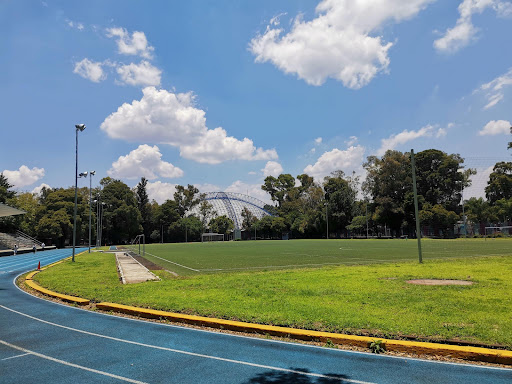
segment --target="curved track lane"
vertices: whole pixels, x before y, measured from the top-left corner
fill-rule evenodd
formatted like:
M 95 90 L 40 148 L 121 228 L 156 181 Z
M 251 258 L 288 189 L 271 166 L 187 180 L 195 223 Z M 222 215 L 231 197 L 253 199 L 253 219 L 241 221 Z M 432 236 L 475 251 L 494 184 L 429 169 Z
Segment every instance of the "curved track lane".
M 480 383 L 498 384 L 512 382 L 512 370 L 466 365 L 450 364 L 345 351 L 262 339 L 258 339 L 122 318 L 88 311 L 43 300 L 25 293 L 14 285 L 14 278 L 20 273 L 36 267 L 40 258 L 42 266 L 70 256 L 70 249 L 0 258 L 0 383 L 32 382 L 43 383 L 114 383 L 118 382 L 145 383 L 342 383 Z

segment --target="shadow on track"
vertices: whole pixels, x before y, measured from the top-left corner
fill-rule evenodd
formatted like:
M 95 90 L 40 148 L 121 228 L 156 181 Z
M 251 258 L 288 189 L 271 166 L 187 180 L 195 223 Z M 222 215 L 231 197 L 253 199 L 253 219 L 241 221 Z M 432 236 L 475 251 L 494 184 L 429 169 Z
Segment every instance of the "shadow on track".
M 303 374 L 292 372 L 280 372 L 271 371 L 259 374 L 252 378 L 244 384 L 287 384 L 332 384 L 349 383 L 351 382 L 346 375 L 332 374 L 321 374 L 327 377 L 311 377 Z M 290 370 L 303 372 L 306 374 L 311 372 L 307 369 L 295 368 L 290 368 Z

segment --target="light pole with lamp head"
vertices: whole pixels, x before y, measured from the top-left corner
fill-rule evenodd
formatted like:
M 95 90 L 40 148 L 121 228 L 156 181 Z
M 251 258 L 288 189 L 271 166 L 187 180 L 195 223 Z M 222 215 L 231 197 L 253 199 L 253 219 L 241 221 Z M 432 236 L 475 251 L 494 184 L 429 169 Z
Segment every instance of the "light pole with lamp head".
M 76 165 L 75 170 L 75 192 L 74 211 L 73 234 L 73 243 L 72 262 L 76 261 L 75 260 L 75 256 L 76 234 L 76 226 L 77 204 L 77 190 L 78 168 L 78 134 L 79 130 L 80 132 L 84 131 L 86 127 L 85 124 L 77 124 L 76 126 L 75 124 L 76 134 L 76 143 L 75 160 L 76 158 L 75 165 Z
M 89 218 L 89 249 L 88 251 L 90 254 L 91 250 L 91 229 L 92 205 L 92 176 L 95 175 L 95 171 L 91 171 L 89 172 L 90 184 L 90 190 L 89 203 L 90 207 Z M 87 174 L 87 172 L 84 173 Z

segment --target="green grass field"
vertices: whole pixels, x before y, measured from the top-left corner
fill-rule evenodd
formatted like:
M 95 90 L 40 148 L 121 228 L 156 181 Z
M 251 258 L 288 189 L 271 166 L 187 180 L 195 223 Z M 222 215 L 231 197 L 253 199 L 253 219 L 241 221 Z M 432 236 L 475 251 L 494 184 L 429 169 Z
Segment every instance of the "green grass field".
M 109 253 L 84 253 L 77 256 L 75 263 L 66 262 L 43 271 L 33 278 L 43 286 L 55 291 L 87 298 L 97 302 L 105 301 L 191 314 L 259 323 L 336 332 L 392 337 L 410 336 L 434 341 L 446 339 L 495 344 L 512 350 L 512 257 L 508 247 L 508 256 L 428 259 L 422 264 L 412 261 L 381 263 L 384 259 L 374 252 L 375 264 L 276 270 L 258 270 L 216 273 L 204 273 L 176 278 L 164 271 L 155 271 L 163 280 L 123 286 L 119 281 L 114 254 Z M 473 281 L 472 286 L 422 286 L 407 284 L 406 280 L 419 278 L 462 279 Z M 303 252 L 320 248 L 314 241 L 267 242 L 269 254 L 279 255 L 279 244 L 297 245 Z M 170 249 L 218 250 L 228 248 L 233 244 L 217 244 L 170 245 Z M 190 264 L 205 267 L 207 256 L 212 264 L 219 264 L 220 254 L 202 253 L 202 263 Z M 286 260 L 274 259 L 288 264 L 294 257 L 286 252 Z M 248 261 L 235 263 L 231 261 L 222 265 L 249 265 Z M 311 256 L 296 256 L 309 262 Z M 186 257 L 179 261 L 192 262 Z M 331 260 L 323 254 L 322 260 Z M 332 241 L 338 245 L 344 242 Z
M 412 239 L 374 240 L 357 240 L 353 239 L 339 240 L 327 240 L 252 241 L 197 243 L 157 244 L 146 245 L 146 258 L 159 265 L 180 275 L 194 275 L 202 273 L 212 273 L 251 270 L 270 270 L 338 265 L 354 265 L 418 260 L 417 241 Z M 439 240 L 423 239 L 422 244 L 424 260 L 435 259 L 487 256 L 499 256 L 512 254 L 512 239 L 471 239 Z

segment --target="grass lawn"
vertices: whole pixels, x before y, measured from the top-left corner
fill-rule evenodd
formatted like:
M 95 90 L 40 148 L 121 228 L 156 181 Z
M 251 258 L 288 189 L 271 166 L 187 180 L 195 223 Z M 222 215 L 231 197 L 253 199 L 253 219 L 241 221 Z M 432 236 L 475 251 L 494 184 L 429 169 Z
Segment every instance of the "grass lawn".
M 260 323 L 337 332 L 344 332 L 388 337 L 409 335 L 428 338 L 432 340 L 454 339 L 491 344 L 500 344 L 512 350 L 512 257 L 508 256 L 475 257 L 427 260 L 423 263 L 400 261 L 383 263 L 370 248 L 368 254 L 375 257 L 379 264 L 330 266 L 318 268 L 304 268 L 215 273 L 198 273 L 193 276 L 174 278 L 165 271 L 157 271 L 163 281 L 128 285 L 121 285 L 117 275 L 114 255 L 95 253 L 77 255 L 75 263 L 67 262 L 41 272 L 35 278 L 41 285 L 59 292 L 76 295 L 97 301 L 106 301 L 178 312 Z M 415 278 L 466 279 L 474 282 L 473 286 L 419 286 L 407 284 L 406 280 Z M 274 242 L 278 254 L 280 244 L 291 242 Z M 182 244 L 189 249 L 194 249 L 195 244 Z M 211 259 L 219 257 L 213 252 Z
M 337 265 L 349 265 L 409 261 L 418 260 L 417 241 L 413 239 L 373 240 L 359 240 L 353 239 L 337 240 L 253 241 L 168 244 L 156 244 L 146 245 L 146 258 L 166 269 L 171 270 L 181 275 L 195 275 L 199 273 L 215 273 L 229 271 L 256 270 L 269 270 Z M 426 239 L 422 241 L 423 255 L 425 260 L 441 258 L 512 255 L 512 239 L 472 239 L 438 240 Z

